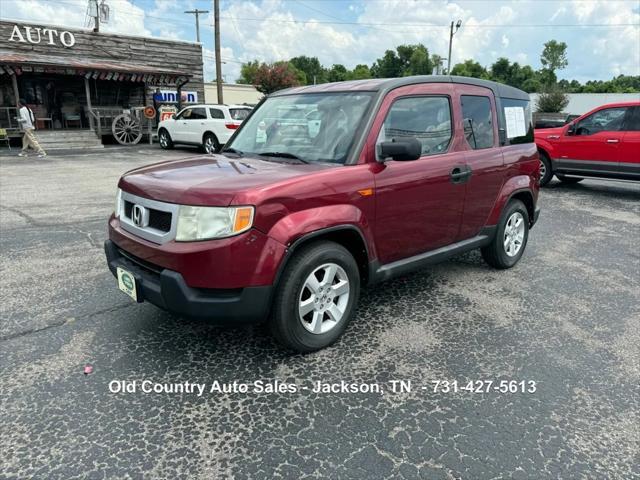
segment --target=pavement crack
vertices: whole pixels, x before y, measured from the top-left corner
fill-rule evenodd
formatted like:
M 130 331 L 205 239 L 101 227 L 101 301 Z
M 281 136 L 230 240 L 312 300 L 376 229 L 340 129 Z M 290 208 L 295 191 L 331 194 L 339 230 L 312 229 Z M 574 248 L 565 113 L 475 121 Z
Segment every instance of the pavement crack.
M 0 342 L 9 340 L 44 331 L 75 322 L 75 319 L 67 318 L 66 319 L 52 323 L 42 327 L 25 330 L 6 335 L 0 335 Z M 84 318 L 89 319 L 96 316 L 108 313 L 111 313 L 131 307 L 137 304 L 130 302 L 103 309 L 89 314 Z
M 100 242 L 93 238 L 91 233 L 80 229 L 76 225 L 102 221 L 102 219 L 97 219 L 89 221 L 61 223 L 51 223 L 41 222 L 17 208 L 4 205 L 0 205 L 0 209 L 11 211 L 26 221 L 28 225 L 41 228 L 58 227 L 68 227 L 67 232 L 79 234 L 87 238 L 87 239 L 92 246 L 98 249 L 102 249 L 102 246 Z

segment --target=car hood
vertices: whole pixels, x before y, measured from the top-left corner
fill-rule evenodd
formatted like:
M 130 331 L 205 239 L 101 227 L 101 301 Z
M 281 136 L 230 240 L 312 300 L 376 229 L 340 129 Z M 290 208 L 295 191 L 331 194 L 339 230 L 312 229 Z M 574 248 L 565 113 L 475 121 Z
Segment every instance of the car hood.
M 205 155 L 155 164 L 132 170 L 122 176 L 119 185 L 124 191 L 147 198 L 165 202 L 192 205 L 215 206 L 228 206 L 237 193 L 263 187 L 337 166 L 329 164 L 294 164 L 277 161 L 269 161 L 246 157 L 234 158 L 221 155 Z
M 563 134 L 564 126 L 562 127 L 549 128 L 539 129 L 534 129 L 534 137 L 540 139 L 546 139 L 550 136 L 557 138 Z

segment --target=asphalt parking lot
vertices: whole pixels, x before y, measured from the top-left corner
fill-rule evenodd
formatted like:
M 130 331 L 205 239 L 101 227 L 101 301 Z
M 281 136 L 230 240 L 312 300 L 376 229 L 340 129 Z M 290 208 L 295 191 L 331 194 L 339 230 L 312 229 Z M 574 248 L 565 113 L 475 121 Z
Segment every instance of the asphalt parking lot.
M 593 180 L 566 187 L 554 181 L 541 195 L 542 214 L 520 264 L 508 271 L 492 271 L 475 252 L 365 291 L 357 317 L 337 345 L 309 356 L 291 355 L 275 345 L 262 326 L 230 330 L 176 318 L 149 305 L 136 305 L 118 291 L 103 259 L 107 217 L 113 209 L 116 182 L 121 173 L 138 165 L 191 155 L 189 150 L 164 151 L 142 147 L 36 159 L 0 158 L 0 410 L 0 478 L 200 478 L 525 479 L 640 479 L 640 185 Z M 206 395 L 157 393 L 109 393 L 111 380 L 168 383 L 279 381 L 311 386 L 313 382 L 360 382 L 382 384 L 383 393 L 211 393 Z M 535 393 L 481 393 L 421 390 L 435 381 L 505 380 L 536 381 Z M 392 392 L 391 380 L 412 381 L 412 392 Z M 91 375 L 82 374 L 86 363 L 95 367 Z

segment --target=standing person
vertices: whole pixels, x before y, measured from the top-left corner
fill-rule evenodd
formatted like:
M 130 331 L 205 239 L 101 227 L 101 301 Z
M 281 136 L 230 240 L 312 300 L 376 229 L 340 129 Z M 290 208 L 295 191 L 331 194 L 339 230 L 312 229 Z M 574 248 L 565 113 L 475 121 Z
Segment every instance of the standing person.
M 46 157 L 47 155 L 43 148 L 39 144 L 34 133 L 35 128 L 34 127 L 35 117 L 32 110 L 27 106 L 24 99 L 20 99 L 18 104 L 19 112 L 18 120 L 22 127 L 24 134 L 22 141 L 23 145 L 22 150 L 18 155 L 22 157 L 27 156 L 27 151 L 29 146 L 38 152 L 38 157 L 41 158 Z
M 158 87 L 157 87 L 153 96 L 153 104 L 156 111 L 156 122 L 158 125 L 160 117 L 160 112 L 159 110 L 164 100 L 163 95 Z

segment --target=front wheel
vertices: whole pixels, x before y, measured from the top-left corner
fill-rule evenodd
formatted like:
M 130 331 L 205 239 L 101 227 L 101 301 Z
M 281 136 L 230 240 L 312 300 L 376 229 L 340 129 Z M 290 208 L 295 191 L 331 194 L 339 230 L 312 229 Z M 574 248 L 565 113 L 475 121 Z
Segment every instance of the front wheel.
M 220 145 L 216 137 L 212 133 L 208 133 L 204 135 L 202 148 L 206 154 L 210 154 L 217 153 L 220 149 Z
M 583 180 L 583 178 L 575 177 L 568 177 L 560 174 L 556 174 L 557 179 L 564 184 L 574 184 L 578 183 Z
M 527 243 L 529 230 L 529 217 L 527 209 L 522 201 L 514 199 L 507 206 L 502 213 L 495 236 L 491 243 L 481 250 L 483 257 L 487 263 L 495 268 L 502 269 L 512 268 L 521 259 Z
M 360 277 L 358 267 L 355 260 L 348 250 L 336 243 L 328 241 L 321 241 L 304 247 L 293 256 L 285 268 L 275 296 L 270 323 L 271 330 L 275 338 L 283 345 L 298 352 L 304 353 L 322 349 L 332 344 L 340 337 L 355 314 L 360 288 Z
M 161 148 L 166 149 L 172 149 L 173 147 L 173 142 L 170 135 L 169 134 L 165 129 L 161 129 L 159 133 L 158 137 Z

